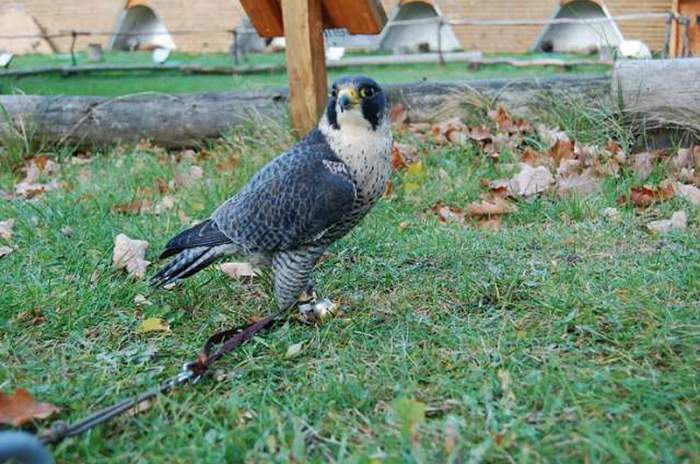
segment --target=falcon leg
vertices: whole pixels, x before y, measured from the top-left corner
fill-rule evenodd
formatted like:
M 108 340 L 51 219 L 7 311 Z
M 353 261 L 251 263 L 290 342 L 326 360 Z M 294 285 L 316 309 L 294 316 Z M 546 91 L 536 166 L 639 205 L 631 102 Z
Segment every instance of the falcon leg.
M 294 305 L 298 307 L 300 319 L 304 322 L 311 323 L 318 322 L 328 314 L 333 306 L 329 299 L 318 301 L 313 285 L 309 278 L 311 272 L 320 253 L 305 251 L 280 252 L 272 259 L 273 284 L 275 296 L 280 307 L 289 308 Z
M 301 295 L 298 301 L 297 306 L 299 313 L 299 318 L 306 323 L 316 323 L 321 321 L 333 312 L 335 308 L 333 303 L 328 299 L 326 298 L 319 300 L 316 292 L 313 283 L 309 282 L 306 289 Z

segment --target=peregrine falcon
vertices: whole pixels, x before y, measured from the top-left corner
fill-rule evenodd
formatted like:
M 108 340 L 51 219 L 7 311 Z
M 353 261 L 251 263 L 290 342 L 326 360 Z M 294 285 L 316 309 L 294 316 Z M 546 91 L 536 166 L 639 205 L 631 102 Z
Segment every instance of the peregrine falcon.
M 243 188 L 220 206 L 210 218 L 179 234 L 168 242 L 160 258 L 176 257 L 151 279 L 152 286 L 160 286 L 189 277 L 224 256 L 239 256 L 271 268 L 274 295 L 280 309 L 291 308 L 305 291 L 313 288 L 309 277 L 318 260 L 329 246 L 348 233 L 369 211 L 384 193 L 389 176 L 392 139 L 388 117 L 388 103 L 383 89 L 372 79 L 362 76 L 341 78 L 333 83 L 325 112 L 317 127 L 298 143 L 260 169 Z

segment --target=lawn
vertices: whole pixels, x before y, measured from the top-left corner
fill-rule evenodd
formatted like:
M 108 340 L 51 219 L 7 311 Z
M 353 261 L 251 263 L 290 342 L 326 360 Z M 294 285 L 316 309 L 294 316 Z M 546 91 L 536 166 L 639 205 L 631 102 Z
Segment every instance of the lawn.
M 700 284 L 699 209 L 678 197 L 642 208 L 616 202 L 634 186 L 659 183 L 672 173 L 660 162 L 643 182 L 634 170 L 623 167 L 618 178 L 608 177 L 593 196 L 559 199 L 552 191 L 517 202 L 517 211 L 505 216 L 500 230 L 479 229 L 472 224 L 441 223 L 430 209 L 437 202 L 463 207 L 487 192 L 482 181 L 507 177 L 508 165 L 520 159 L 514 151 L 503 148 L 497 163 L 475 143 L 437 145 L 403 132 L 398 139 L 419 149 L 422 168 L 393 172 L 394 191 L 347 237 L 335 245 L 315 273 L 319 293 L 341 303 L 340 313 L 313 327 L 293 320 L 259 337 L 218 364 L 215 377 L 175 391 L 138 415 L 126 416 L 62 444 L 53 451 L 60 462 L 698 462 L 698 363 Z M 210 333 L 269 313 L 273 308 L 264 279 L 232 280 L 211 268 L 171 290 L 154 290 L 112 267 L 112 247 L 117 233 L 151 242 L 147 257 L 153 262 L 167 240 L 193 219 L 204 218 L 269 159 L 293 142 L 286 128 L 239 130 L 198 152 L 168 152 L 145 143 L 92 152 L 89 164 L 79 164 L 64 150 L 47 148 L 43 151 L 58 162 L 60 187 L 32 200 L 0 199 L 0 220 L 15 219 L 14 236 L 4 242 L 15 250 L 0 260 L 0 390 L 7 393 L 20 386 L 63 409 L 58 417 L 69 422 L 175 375 L 181 364 L 192 359 Z M 556 114 L 542 117 L 584 143 L 603 143 L 613 137 L 627 149 L 626 134 L 609 114 Z M 664 234 L 649 233 L 645 225 L 680 209 L 688 211 L 688 228 Z M 167 194 L 176 205 L 157 216 L 127 206 L 136 200 L 158 202 Z M 204 169 L 202 179 L 165 193 L 167 181 L 190 171 L 193 163 Z M 20 162 L 0 174 L 0 189 L 10 192 L 23 175 Z M 170 332 L 138 333 L 140 322 L 155 316 L 169 323 Z M 600 213 L 605 207 L 618 207 L 620 221 L 611 220 Z M 299 344 L 301 352 L 290 357 L 289 347 Z M 481 114 L 473 121 L 493 124 Z
M 0 94 L 21 93 L 47 95 L 90 95 L 115 96 L 145 92 L 190 93 L 195 92 L 245 90 L 286 86 L 287 78 L 285 72 L 269 72 L 248 76 L 204 75 L 184 75 L 177 71 L 139 72 L 130 71 L 126 72 L 107 72 L 64 77 L 56 74 L 22 77 L 0 76 Z M 329 80 L 348 74 L 366 74 L 385 84 L 417 82 L 424 79 L 435 80 L 451 80 L 504 77 L 544 76 L 556 73 L 574 72 L 603 73 L 609 69 L 605 66 L 573 66 L 568 70 L 546 67 L 518 68 L 506 65 L 493 65 L 470 69 L 466 64 L 449 63 L 445 65 L 398 65 L 333 69 L 329 71 Z M 12 69 L 70 65 L 70 55 L 48 55 L 18 56 L 12 63 Z M 169 64 L 199 64 L 205 66 L 232 66 L 232 58 L 226 54 L 194 55 L 174 52 Z M 104 64 L 152 64 L 151 55 L 147 53 L 110 52 L 105 54 Z M 256 65 L 277 64 L 284 62 L 284 54 L 249 54 L 244 64 Z M 78 58 L 78 64 L 89 64 L 80 52 Z M 563 59 L 572 59 L 562 55 L 555 57 Z M 513 58 L 527 58 L 527 55 Z

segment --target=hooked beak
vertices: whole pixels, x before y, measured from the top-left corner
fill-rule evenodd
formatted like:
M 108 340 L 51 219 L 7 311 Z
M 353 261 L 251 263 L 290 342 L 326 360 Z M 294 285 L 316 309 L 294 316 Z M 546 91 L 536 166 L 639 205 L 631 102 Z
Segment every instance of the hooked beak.
M 338 93 L 338 101 L 341 111 L 341 112 L 349 109 L 358 104 L 360 102 L 358 91 L 351 85 L 346 87 L 341 88 Z

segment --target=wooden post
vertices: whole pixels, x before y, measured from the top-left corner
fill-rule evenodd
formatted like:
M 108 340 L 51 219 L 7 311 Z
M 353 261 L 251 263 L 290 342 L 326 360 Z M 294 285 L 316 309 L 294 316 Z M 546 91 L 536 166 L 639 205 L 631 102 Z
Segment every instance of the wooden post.
M 290 112 L 294 129 L 303 136 L 317 124 L 325 105 L 327 89 L 327 83 L 323 31 L 323 16 L 321 0 L 282 0 L 281 5 L 286 41 L 286 55 L 290 94 Z

